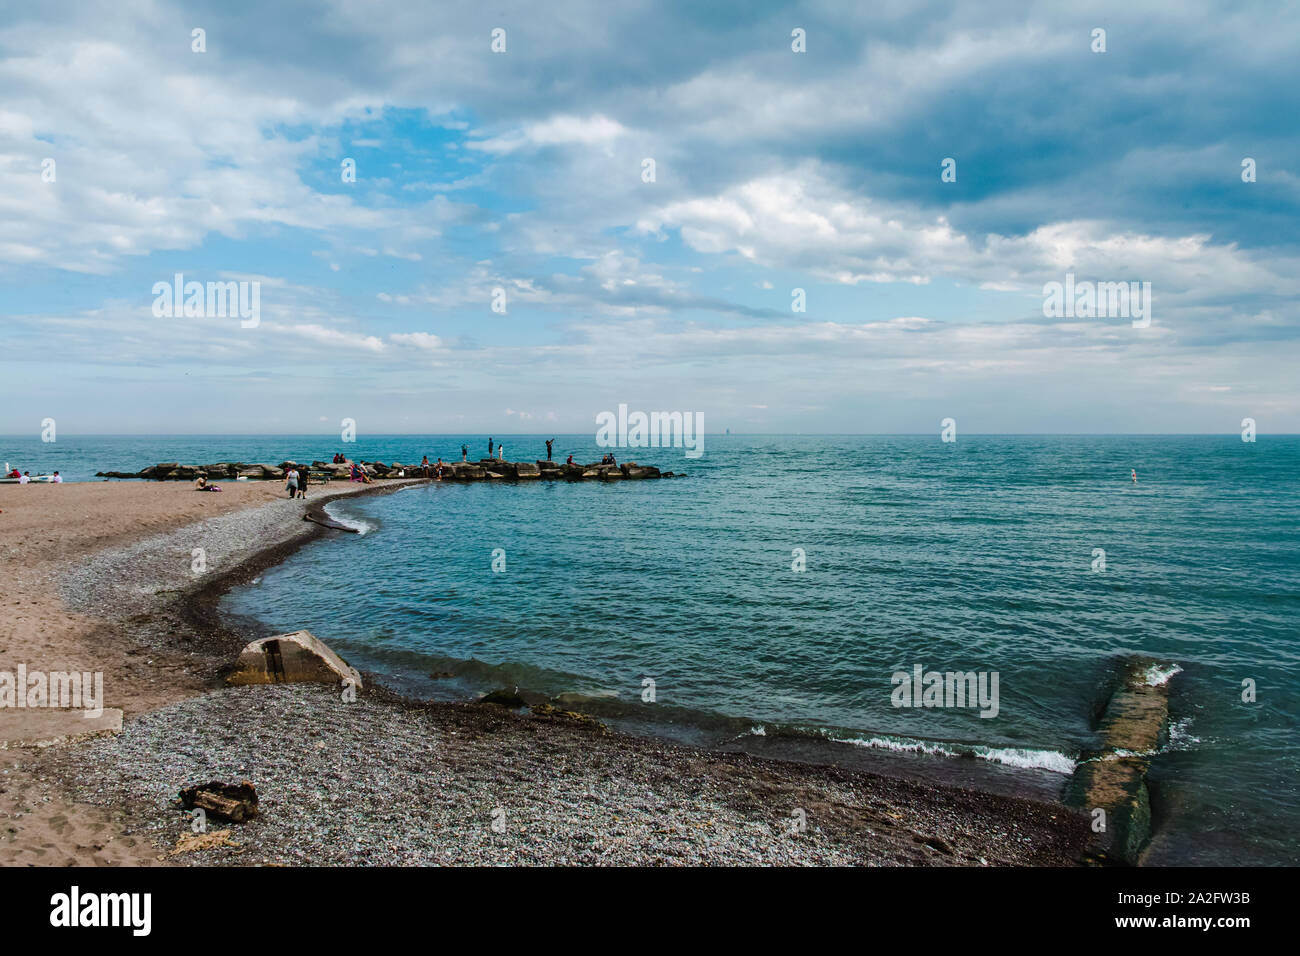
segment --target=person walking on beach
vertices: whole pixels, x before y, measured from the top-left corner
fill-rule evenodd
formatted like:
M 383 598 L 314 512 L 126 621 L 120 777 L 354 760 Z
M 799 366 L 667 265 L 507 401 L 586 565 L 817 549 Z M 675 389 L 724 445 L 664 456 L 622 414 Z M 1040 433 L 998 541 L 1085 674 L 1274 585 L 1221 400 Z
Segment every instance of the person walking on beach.
M 305 500 L 309 476 L 309 467 L 305 465 L 300 467 L 298 494 L 297 498 Z
M 552 447 L 555 439 L 550 439 L 545 442 L 547 451 L 547 460 L 550 461 L 552 460 Z
M 295 467 L 291 466 L 286 476 L 286 489 L 288 492 L 288 496 L 291 500 L 296 497 L 297 487 L 299 475 Z

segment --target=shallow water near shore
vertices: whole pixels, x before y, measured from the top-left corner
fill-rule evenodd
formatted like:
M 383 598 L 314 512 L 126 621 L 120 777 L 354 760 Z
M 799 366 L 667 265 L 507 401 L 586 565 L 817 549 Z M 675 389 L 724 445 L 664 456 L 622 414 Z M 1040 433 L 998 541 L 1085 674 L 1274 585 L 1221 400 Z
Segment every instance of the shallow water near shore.
M 1171 732 L 1151 771 L 1158 834 L 1149 863 L 1296 863 L 1297 622 L 1300 618 L 1300 525 L 1295 512 L 1300 439 L 1196 437 L 968 437 L 951 446 L 927 437 L 712 437 L 706 458 L 686 463 L 661 450 L 636 457 L 691 473 L 687 481 L 601 485 L 433 485 L 379 499 L 339 502 L 337 509 L 375 527 L 367 537 L 319 541 L 227 604 L 283 629 L 308 626 L 353 660 L 424 696 L 457 696 L 509 684 L 546 693 L 586 695 L 573 705 L 618 722 L 711 746 L 733 746 L 748 734 L 757 752 L 854 763 L 856 749 L 912 754 L 952 780 L 980 784 L 979 764 L 1025 769 L 1025 789 L 1044 794 L 1097 742 L 1092 726 L 1120 656 L 1139 652 L 1181 669 L 1171 680 Z M 917 665 L 936 670 L 996 671 L 1000 677 L 999 714 L 985 719 L 974 709 L 892 707 L 891 674 Z M 1243 679 L 1259 686 L 1258 703 L 1241 702 Z M 806 571 L 791 570 L 796 547 L 806 552 Z M 505 551 L 505 572 L 492 572 L 493 550 Z M 647 678 L 655 681 L 655 703 L 641 700 Z M 1105 549 L 1105 571 L 1094 570 L 1096 548 Z
M 280 631 L 308 627 L 360 667 L 417 696 L 460 698 L 507 684 L 552 695 L 583 694 L 572 705 L 617 724 L 710 746 L 868 766 L 876 759 L 967 784 L 1005 783 L 1047 796 L 1096 740 L 1092 724 L 1121 656 L 1139 652 L 1181 669 L 1170 681 L 1171 734 L 1151 764 L 1156 833 L 1148 863 L 1300 863 L 1297 730 L 1300 599 L 1300 438 L 1089 436 L 963 436 L 953 445 L 931 436 L 708 436 L 704 458 L 687 461 L 679 449 L 622 450 L 623 457 L 689 473 L 686 480 L 616 483 L 435 484 L 329 506 L 341 519 L 365 524 L 367 535 L 333 534 L 228 597 L 223 607 Z M 100 469 L 136 469 L 158 461 L 275 460 L 331 456 L 329 438 L 124 440 L 61 459 L 74 477 Z M 981 719 L 978 709 L 892 707 L 891 674 L 919 665 L 927 669 L 998 672 L 998 716 Z M 347 452 L 368 459 L 459 458 L 460 438 L 370 438 Z M 545 457 L 539 438 L 506 436 L 506 457 L 522 461 Z M 599 458 L 591 436 L 563 437 L 555 457 Z M 1241 702 L 1244 679 L 1256 681 L 1258 702 Z M 642 702 L 646 679 L 654 680 L 655 703 Z M 504 551 L 505 571 L 492 571 L 494 550 Z M 791 570 L 799 548 L 806 552 L 806 571 Z M 1093 570 L 1098 549 L 1105 549 L 1105 571 Z

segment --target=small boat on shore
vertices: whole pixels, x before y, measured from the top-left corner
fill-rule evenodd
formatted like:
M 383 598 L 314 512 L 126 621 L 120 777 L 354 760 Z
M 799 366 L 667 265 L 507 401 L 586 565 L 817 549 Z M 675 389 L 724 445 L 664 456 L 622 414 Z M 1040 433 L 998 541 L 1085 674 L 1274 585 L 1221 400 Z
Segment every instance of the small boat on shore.
M 14 470 L 10 469 L 8 461 L 6 462 L 3 476 L 0 476 L 0 484 L 19 484 L 24 483 L 22 478 L 14 474 Z M 34 476 L 27 476 L 27 483 L 41 482 L 42 483 L 50 483 L 54 481 L 54 475 L 50 474 L 42 474 Z

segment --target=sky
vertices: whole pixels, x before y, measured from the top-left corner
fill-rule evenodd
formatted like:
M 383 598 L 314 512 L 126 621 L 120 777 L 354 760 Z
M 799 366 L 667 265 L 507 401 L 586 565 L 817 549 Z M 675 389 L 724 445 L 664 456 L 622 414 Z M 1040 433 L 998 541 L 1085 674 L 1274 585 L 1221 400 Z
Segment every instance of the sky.
M 1182 0 L 1172 3 L 604 3 L 220 2 L 0 3 L 0 434 L 37 434 L 48 417 L 62 434 L 330 433 L 347 417 L 368 433 L 585 433 L 606 409 L 702 412 L 707 432 L 935 433 L 949 416 L 964 433 L 1237 433 L 1248 416 L 1262 433 L 1299 432 L 1300 5 Z M 1149 318 L 1045 315 L 1044 286 L 1076 281 L 1150 283 Z M 185 281 L 259 283 L 259 319 L 155 314 L 155 284 Z

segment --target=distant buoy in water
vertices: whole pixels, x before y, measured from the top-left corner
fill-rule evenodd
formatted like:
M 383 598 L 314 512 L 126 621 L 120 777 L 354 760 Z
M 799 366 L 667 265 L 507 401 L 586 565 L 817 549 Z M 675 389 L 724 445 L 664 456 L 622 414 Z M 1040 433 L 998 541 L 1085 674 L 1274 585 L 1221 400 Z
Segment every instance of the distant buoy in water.
M 1138 480 L 1135 468 L 1131 473 L 1131 479 L 1133 483 L 1137 483 Z

